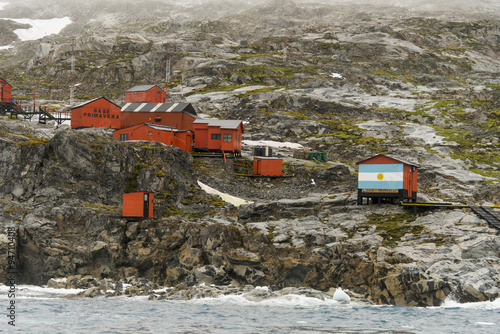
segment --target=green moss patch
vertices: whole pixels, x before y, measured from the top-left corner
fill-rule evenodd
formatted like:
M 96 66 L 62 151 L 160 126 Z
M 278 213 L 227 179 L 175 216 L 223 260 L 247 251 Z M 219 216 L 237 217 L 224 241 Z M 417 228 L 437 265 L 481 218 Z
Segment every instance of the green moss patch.
M 383 238 L 382 246 L 394 246 L 401 241 L 401 238 L 407 234 L 420 234 L 424 227 L 420 225 L 414 225 L 410 224 L 416 219 L 410 212 L 402 212 L 404 213 L 384 214 L 375 214 L 368 217 L 368 222 L 359 228 L 366 228 L 372 226 L 376 226 L 376 232 Z

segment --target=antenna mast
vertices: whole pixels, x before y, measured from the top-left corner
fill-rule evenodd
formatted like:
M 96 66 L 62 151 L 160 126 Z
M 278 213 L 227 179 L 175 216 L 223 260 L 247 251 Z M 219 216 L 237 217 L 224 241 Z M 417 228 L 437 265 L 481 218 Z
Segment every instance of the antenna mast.
M 283 41 L 283 61 L 286 61 L 287 59 L 287 48 L 288 36 L 288 32 L 289 31 L 285 30 L 285 33 Z
M 171 68 L 171 47 L 170 43 L 171 42 L 167 43 L 166 66 L 165 85 L 166 98 L 167 102 L 168 102 L 170 98 L 169 93 L 170 80 Z
M 71 76 L 70 95 L 70 105 L 73 105 L 74 95 L 74 91 L 75 85 L 74 81 L 75 73 L 75 50 L 74 52 L 75 46 L 75 39 L 73 36 L 72 43 L 72 47 L 71 66 Z

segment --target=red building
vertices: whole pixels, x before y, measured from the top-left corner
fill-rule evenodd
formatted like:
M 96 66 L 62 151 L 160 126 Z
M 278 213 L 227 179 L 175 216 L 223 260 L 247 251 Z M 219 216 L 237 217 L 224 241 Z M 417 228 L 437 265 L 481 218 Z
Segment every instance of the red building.
M 195 135 L 195 150 L 202 151 L 218 151 L 240 153 L 241 151 L 241 147 L 242 135 L 244 132 L 243 122 L 240 120 L 229 120 L 207 119 L 198 118 L 193 123 Z
M 153 85 L 141 85 L 133 87 L 125 92 L 125 103 L 145 102 L 150 103 L 166 103 L 166 94 L 159 86 Z
M 153 217 L 153 213 L 154 205 L 153 207 L 154 194 L 150 192 L 135 192 L 131 193 L 125 193 L 123 196 L 122 217 L 133 217 L 146 218 Z
M 190 130 L 194 132 L 193 123 L 197 116 L 195 109 L 190 103 L 126 103 L 121 110 L 121 128 L 124 128 L 144 123 L 148 123 L 173 127 L 179 130 Z
M 71 108 L 71 128 L 94 127 L 99 127 L 116 129 L 120 129 L 121 111 L 120 107 L 104 97 L 100 97 L 95 99 L 84 102 Z
M 253 166 L 253 175 L 270 176 L 279 177 L 277 176 L 282 176 L 282 159 L 271 157 L 254 157 Z
M 358 204 L 363 204 L 363 198 L 372 199 L 372 203 L 379 203 L 384 200 L 392 201 L 396 199 L 400 201 L 409 200 L 416 201 L 417 197 L 417 170 L 418 166 L 390 157 L 383 155 L 378 155 L 371 158 L 358 162 L 359 167 L 358 182 Z
M 178 130 L 172 127 L 162 126 L 163 125 L 149 124 L 145 123 L 114 131 L 113 137 L 121 141 L 140 140 L 155 141 L 178 147 L 188 152 L 192 152 L 192 132 L 188 130 Z
M 0 102 L 3 103 L 7 103 L 12 102 L 12 86 L 4 80 L 1 77 L 0 79 Z

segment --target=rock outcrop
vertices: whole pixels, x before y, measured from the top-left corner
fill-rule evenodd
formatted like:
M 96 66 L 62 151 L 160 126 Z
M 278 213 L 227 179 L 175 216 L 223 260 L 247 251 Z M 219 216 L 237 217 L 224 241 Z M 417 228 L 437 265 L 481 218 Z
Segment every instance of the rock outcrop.
M 305 150 L 326 152 L 330 162 L 296 160 L 291 149 L 281 148 L 275 154 L 284 159 L 285 178 L 275 180 L 243 178 L 232 174 L 244 166 L 228 165 L 219 160 L 197 159 L 177 148 L 146 142 L 122 143 L 112 139 L 109 130 L 72 130 L 51 125 L 33 127 L 27 122 L 0 120 L 0 255 L 15 249 L 18 283 L 86 288 L 86 297 L 106 295 L 111 290 L 130 295 L 157 295 L 150 292 L 164 286 L 175 288 L 157 298 L 175 298 L 243 292 L 253 299 L 305 287 L 311 296 L 340 286 L 352 294 L 379 303 L 417 306 L 438 305 L 447 297 L 465 302 L 498 299 L 500 269 L 498 233 L 466 209 L 422 213 L 416 217 L 396 206 L 355 206 L 356 162 L 382 152 L 419 165 L 419 199 L 486 205 L 499 204 L 499 116 L 500 31 L 496 4 L 485 5 L 481 18 L 454 10 L 453 19 L 448 14 L 452 5 L 439 3 L 413 12 L 404 7 L 375 7 L 361 1 L 358 6 L 318 1 L 312 6 L 283 1 L 238 1 L 242 6 L 219 6 L 210 1 L 195 5 L 178 2 L 164 8 L 146 1 L 122 6 L 120 1 L 90 1 L 74 9 L 49 0 L 40 5 L 10 4 L 2 14 L 9 16 L 50 17 L 55 14 L 72 16 L 73 23 L 60 33 L 35 41 L 17 41 L 12 49 L 2 50 L 2 78 L 13 84 L 15 98 L 31 100 L 35 80 L 39 83 L 38 95 L 52 108 L 63 108 L 70 81 L 78 82 L 77 97 L 104 96 L 119 101 L 124 91 L 136 84 L 161 83 L 165 77 L 165 58 L 170 55 L 171 67 L 169 92 L 172 101 L 192 102 L 202 115 L 245 120 L 244 140 L 270 140 L 298 144 Z M 155 218 L 135 221 L 121 217 L 123 193 L 140 190 L 155 192 Z M 197 181 L 254 203 L 236 208 L 201 190 Z M 4 19 L 1 24 L 7 31 L 0 44 L 15 42 L 14 29 L 24 27 Z M 0 281 L 6 281 L 9 256 L 0 257 Z M 244 144 L 244 164 L 249 165 L 249 146 Z M 76 73 L 71 73 L 70 59 L 74 48 Z M 15 230 L 16 244 L 11 244 L 8 232 Z M 253 289 L 266 284 L 268 289 Z
M 2 123 L 0 170 L 5 177 L 1 185 L 0 218 L 2 240 L 8 240 L 7 228 L 15 229 L 17 237 L 16 258 L 18 283 L 58 286 L 50 279 L 66 277 L 65 287 L 86 288 L 85 297 L 105 295 L 107 290 L 116 290 L 105 284 L 125 284 L 132 276 L 150 283 L 135 282 L 125 295 L 147 294 L 160 287 L 177 287 L 181 294 L 194 295 L 190 287 L 205 285 L 244 287 L 249 286 L 268 286 L 272 292 L 284 289 L 305 287 L 323 291 L 342 286 L 354 295 L 377 303 L 415 306 L 438 305 L 451 296 L 463 302 L 489 300 L 499 297 L 500 257 L 500 240 L 496 232 L 467 210 L 442 211 L 414 216 L 397 206 L 356 206 L 354 193 L 308 193 L 305 198 L 275 200 L 244 205 L 237 209 L 205 193 L 197 186 L 192 158 L 183 150 L 154 143 L 125 143 L 112 139 L 105 130 L 35 129 L 21 127 L 19 122 Z M 126 191 L 146 190 L 155 192 L 155 218 L 133 221 L 121 218 L 121 195 Z M 337 177 L 338 173 L 323 169 L 325 179 Z M 73 277 L 86 278 L 86 283 L 73 283 Z M 2 269 L 0 277 L 4 281 L 8 272 Z M 7 267 L 7 257 L 2 257 L 2 268 Z M 348 185 L 353 181 L 349 177 L 341 180 Z M 8 243 L 2 243 L 2 252 L 7 250 Z

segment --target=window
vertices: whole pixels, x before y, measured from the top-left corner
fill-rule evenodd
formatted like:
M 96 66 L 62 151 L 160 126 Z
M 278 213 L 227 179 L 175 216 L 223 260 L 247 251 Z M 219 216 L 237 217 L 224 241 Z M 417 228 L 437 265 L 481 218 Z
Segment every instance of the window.
M 221 134 L 211 134 L 211 139 L 214 140 L 220 140 L 221 138 Z
M 152 132 L 150 130 L 148 133 L 148 136 L 152 136 Z
M 128 141 L 129 139 L 129 135 L 127 134 L 119 134 L 119 140 L 122 141 Z
M 223 142 L 232 142 L 232 134 L 223 134 Z

